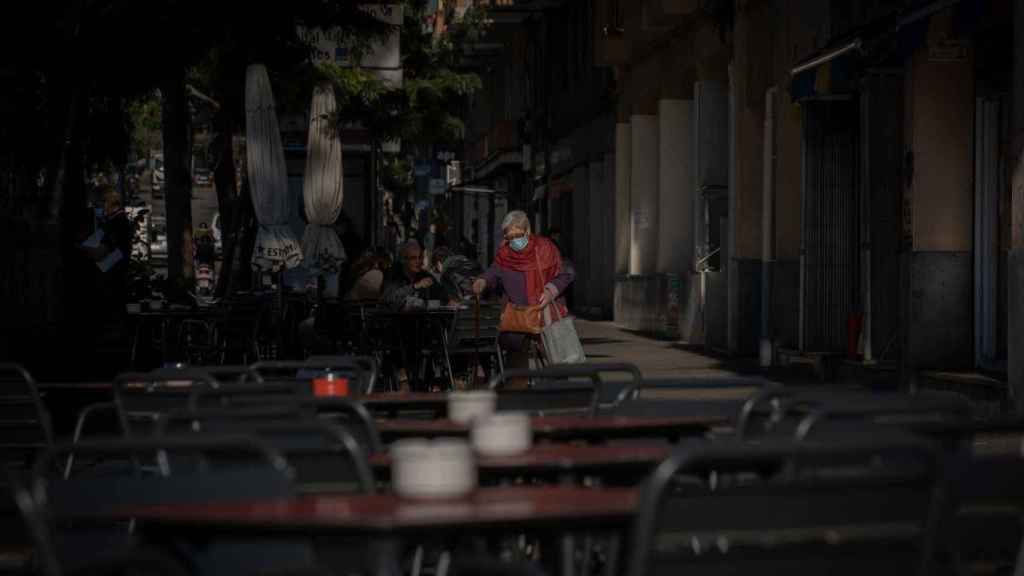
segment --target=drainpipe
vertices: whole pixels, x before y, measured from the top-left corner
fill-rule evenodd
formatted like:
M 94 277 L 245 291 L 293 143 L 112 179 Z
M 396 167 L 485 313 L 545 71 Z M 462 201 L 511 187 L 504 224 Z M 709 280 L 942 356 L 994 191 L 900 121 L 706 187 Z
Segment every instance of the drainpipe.
M 861 216 L 862 227 L 861 238 L 861 260 L 863 305 L 862 303 L 863 319 L 861 330 L 863 346 L 862 355 L 864 364 L 874 364 L 872 344 L 872 256 L 872 215 L 871 154 L 870 110 L 871 94 L 870 90 L 864 90 L 861 95 L 861 159 L 862 163 L 861 182 L 862 211 Z
M 763 151 L 763 192 L 762 215 L 762 263 L 760 363 L 761 367 L 769 367 L 773 365 L 772 322 L 771 306 L 772 296 L 772 270 L 774 259 L 773 243 L 774 239 L 775 201 L 774 186 L 775 150 L 775 99 L 777 88 L 772 87 L 766 90 Z

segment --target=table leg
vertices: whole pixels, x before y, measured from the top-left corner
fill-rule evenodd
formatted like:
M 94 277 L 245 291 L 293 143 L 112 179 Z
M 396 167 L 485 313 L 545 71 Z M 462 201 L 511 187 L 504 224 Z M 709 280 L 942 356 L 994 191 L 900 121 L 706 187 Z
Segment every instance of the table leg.
M 572 534 L 566 533 L 561 537 L 561 561 L 560 574 L 563 576 L 573 576 L 575 573 L 574 551 L 575 553 L 575 539 Z
M 618 572 L 618 565 L 621 543 L 621 536 L 617 533 L 612 533 L 608 540 L 608 548 L 606 561 L 604 569 L 605 576 L 615 576 Z
M 138 343 L 142 329 L 145 324 L 145 319 L 141 317 L 136 319 L 136 324 L 132 339 L 130 350 L 130 357 L 129 362 L 132 369 L 138 369 L 137 362 L 137 353 Z

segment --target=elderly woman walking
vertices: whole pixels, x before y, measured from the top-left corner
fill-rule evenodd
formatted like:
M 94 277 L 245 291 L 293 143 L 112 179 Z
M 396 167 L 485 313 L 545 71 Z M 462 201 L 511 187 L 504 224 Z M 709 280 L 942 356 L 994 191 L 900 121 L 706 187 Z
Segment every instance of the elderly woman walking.
M 563 318 L 569 314 L 562 295 L 575 279 L 575 271 L 570 263 L 562 258 L 557 246 L 548 238 L 532 235 L 529 218 L 524 211 L 513 211 L 506 216 L 502 224 L 504 238 L 494 262 L 484 274 L 473 282 L 473 290 L 477 295 L 500 286 L 507 296 L 511 305 L 521 310 L 529 309 L 540 310 L 550 304 L 558 308 L 558 312 Z M 507 356 L 506 368 L 529 368 L 530 351 L 537 343 L 537 339 L 528 332 L 514 332 L 507 330 L 504 319 L 500 343 Z M 536 314 L 540 322 L 542 315 Z

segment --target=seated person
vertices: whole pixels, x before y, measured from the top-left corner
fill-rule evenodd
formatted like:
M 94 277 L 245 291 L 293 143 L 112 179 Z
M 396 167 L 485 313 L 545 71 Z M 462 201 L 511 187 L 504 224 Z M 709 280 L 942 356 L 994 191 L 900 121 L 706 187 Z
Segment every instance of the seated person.
M 431 274 L 424 269 L 422 250 L 418 242 L 413 239 L 403 244 L 399 252 L 400 260 L 385 276 L 382 292 L 382 297 L 385 303 L 392 308 L 402 310 L 416 305 L 416 299 L 421 300 L 424 304 L 430 300 L 438 300 L 447 303 L 451 300 L 448 290 Z
M 472 285 L 474 279 L 483 273 L 479 263 L 464 256 L 453 252 L 448 247 L 438 247 L 432 255 L 432 267 L 434 272 L 440 279 L 441 284 L 453 298 L 463 300 L 473 296 Z
M 369 252 L 352 266 L 350 275 L 345 284 L 346 291 L 344 300 L 351 301 L 360 301 L 375 300 L 380 298 L 384 276 L 382 260 Z

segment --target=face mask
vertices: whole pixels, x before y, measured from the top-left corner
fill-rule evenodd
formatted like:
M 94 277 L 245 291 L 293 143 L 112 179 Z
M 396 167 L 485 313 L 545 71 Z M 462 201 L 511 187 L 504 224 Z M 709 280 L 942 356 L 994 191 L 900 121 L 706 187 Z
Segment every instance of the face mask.
M 523 236 L 512 239 L 508 242 L 512 250 L 519 252 L 523 250 L 527 247 L 528 243 L 528 237 Z

